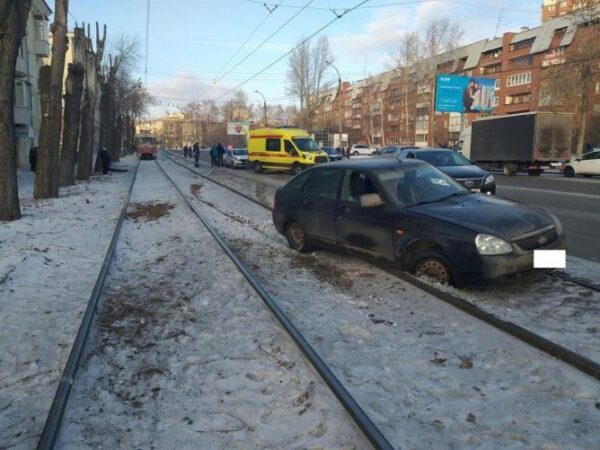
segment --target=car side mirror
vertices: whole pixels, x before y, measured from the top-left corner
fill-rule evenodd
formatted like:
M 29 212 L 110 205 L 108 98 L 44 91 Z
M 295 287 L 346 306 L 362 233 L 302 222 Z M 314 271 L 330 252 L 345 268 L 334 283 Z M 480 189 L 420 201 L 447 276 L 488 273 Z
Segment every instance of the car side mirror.
M 381 197 L 378 193 L 372 193 L 370 194 L 366 194 L 360 195 L 358 199 L 359 201 L 359 205 L 364 208 L 372 208 L 380 206 L 384 203 Z
M 295 149 L 291 149 L 290 154 L 290 156 L 298 156 L 298 154 L 296 150 Z

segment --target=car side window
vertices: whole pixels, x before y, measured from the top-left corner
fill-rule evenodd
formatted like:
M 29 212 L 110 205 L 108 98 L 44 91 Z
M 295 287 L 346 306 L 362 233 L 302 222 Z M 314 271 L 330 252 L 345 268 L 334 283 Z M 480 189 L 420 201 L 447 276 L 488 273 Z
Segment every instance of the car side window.
M 341 201 L 358 202 L 358 197 L 364 194 L 379 193 L 368 176 L 364 173 L 359 171 L 345 170 L 342 186 L 341 197 Z
M 301 191 L 306 183 L 310 177 L 310 172 L 305 172 L 296 176 L 286 184 L 286 189 L 296 190 L 297 191 Z
M 408 153 L 406 157 L 407 158 L 411 159 L 415 159 L 415 154 L 411 152 L 412 153 Z
M 288 140 L 284 140 L 284 149 L 286 153 L 291 154 L 296 151 L 292 143 Z
M 266 141 L 266 150 L 268 151 L 279 152 L 281 149 L 281 140 L 277 138 L 267 138 Z
M 339 185 L 340 173 L 342 172 L 338 169 L 320 169 L 311 171 L 312 175 L 309 180 L 304 189 L 305 193 L 318 196 L 332 199 L 336 199 Z

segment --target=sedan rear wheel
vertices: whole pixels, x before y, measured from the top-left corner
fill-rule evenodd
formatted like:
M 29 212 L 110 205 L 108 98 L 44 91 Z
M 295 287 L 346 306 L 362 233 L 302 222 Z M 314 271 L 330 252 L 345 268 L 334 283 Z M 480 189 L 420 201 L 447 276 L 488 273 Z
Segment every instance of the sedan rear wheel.
M 290 247 L 302 253 L 310 251 L 310 245 L 308 241 L 308 237 L 305 231 L 302 226 L 295 222 L 290 222 L 287 227 L 286 236 Z
M 451 274 L 448 262 L 446 260 L 442 255 L 434 251 L 429 251 L 417 256 L 416 264 L 414 266 L 414 274 L 418 277 L 423 277 L 431 279 L 439 284 L 446 285 L 451 283 Z

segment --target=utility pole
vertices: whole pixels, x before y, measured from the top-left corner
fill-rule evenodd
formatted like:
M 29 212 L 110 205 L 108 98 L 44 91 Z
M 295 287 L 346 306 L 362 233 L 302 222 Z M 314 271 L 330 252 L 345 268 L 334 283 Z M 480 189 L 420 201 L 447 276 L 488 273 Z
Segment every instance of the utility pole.
M 343 120 L 343 113 L 342 84 L 341 75 L 337 67 L 331 61 L 326 63 L 331 66 L 336 72 L 338 76 L 338 91 L 337 95 L 339 103 L 338 125 L 339 139 L 340 141 L 338 145 L 342 144 Z
M 254 92 L 262 96 L 263 97 L 263 101 L 264 119 L 264 126 L 266 127 L 268 126 L 267 115 L 267 105 L 265 96 L 260 91 L 256 90 Z

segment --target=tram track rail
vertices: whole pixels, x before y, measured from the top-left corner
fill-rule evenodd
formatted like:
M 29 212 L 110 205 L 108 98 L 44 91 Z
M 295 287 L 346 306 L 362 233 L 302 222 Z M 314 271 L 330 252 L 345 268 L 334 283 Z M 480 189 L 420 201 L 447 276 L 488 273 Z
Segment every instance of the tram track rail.
M 432 285 L 423 281 L 408 273 L 400 270 L 392 265 L 374 259 L 364 258 L 368 262 L 397 278 L 419 289 L 473 317 L 555 358 L 600 381 L 600 363 L 586 357 L 521 326 L 515 323 L 501 318 L 496 315 L 485 310 L 473 303 L 455 294 L 439 289 Z M 167 159 L 208 181 L 224 188 L 250 201 L 271 212 L 273 211 L 273 207 L 204 174 L 176 160 L 167 153 Z M 555 276 L 586 288 L 597 291 L 599 287 L 588 283 L 577 282 L 565 273 L 553 272 Z
M 54 448 L 61 426 L 64 414 L 70 395 L 72 386 L 75 379 L 94 318 L 99 301 L 111 263 L 113 259 L 120 233 L 130 202 L 131 196 L 137 177 L 140 161 L 138 160 L 133 173 L 132 178 L 123 207 L 118 218 L 110 243 L 97 278 L 68 358 L 64 368 L 51 406 L 49 411 L 37 446 L 37 450 L 49 450 Z
M 185 194 L 160 163 L 156 160 L 157 165 L 165 176 L 180 195 L 189 208 L 200 221 L 228 257 L 248 282 L 306 357 L 312 366 L 318 373 L 371 444 L 378 449 L 390 449 L 394 448 L 384 435 L 373 422 L 307 340 L 279 306 L 275 300 L 255 277 L 241 260 L 232 250 L 227 243 L 193 203 L 187 198 Z

